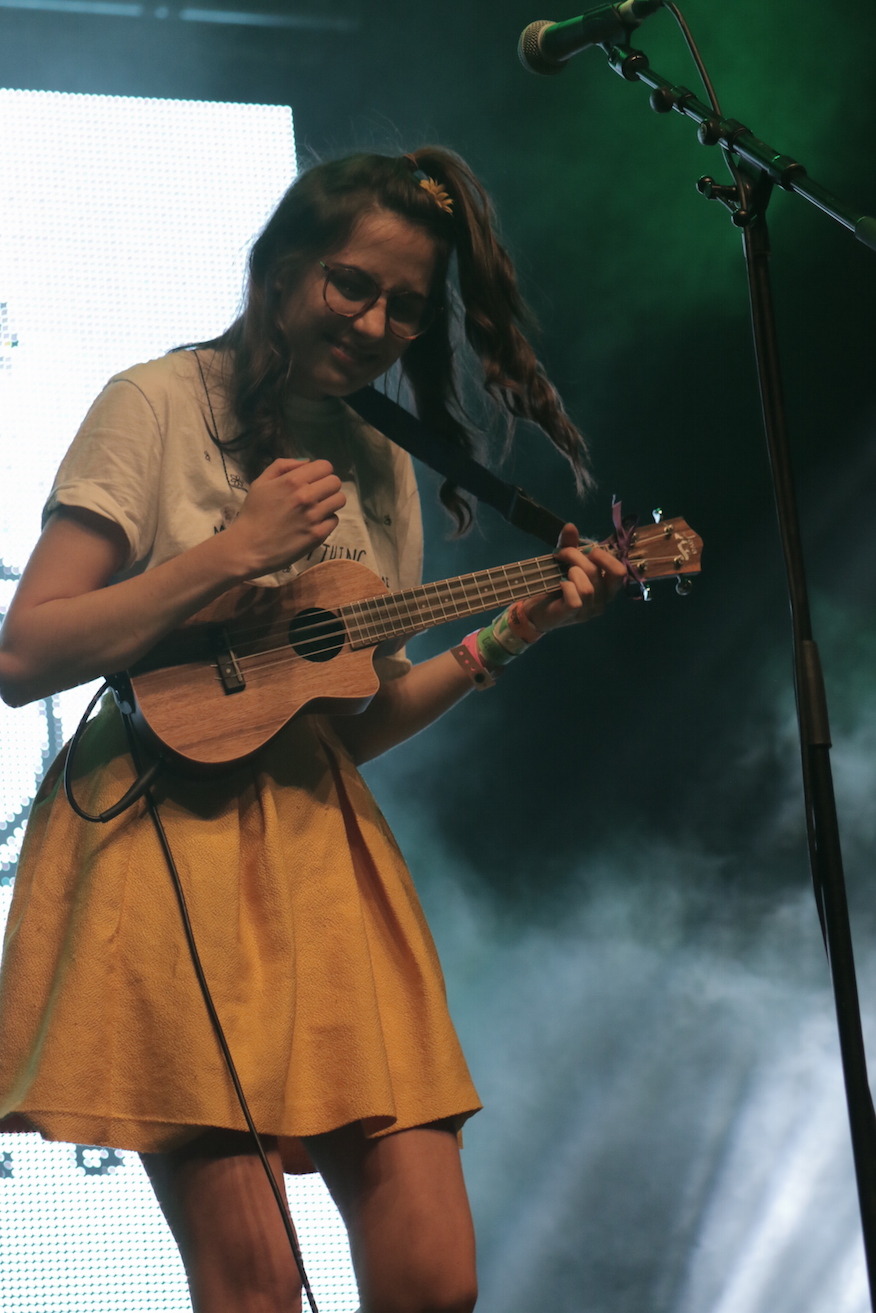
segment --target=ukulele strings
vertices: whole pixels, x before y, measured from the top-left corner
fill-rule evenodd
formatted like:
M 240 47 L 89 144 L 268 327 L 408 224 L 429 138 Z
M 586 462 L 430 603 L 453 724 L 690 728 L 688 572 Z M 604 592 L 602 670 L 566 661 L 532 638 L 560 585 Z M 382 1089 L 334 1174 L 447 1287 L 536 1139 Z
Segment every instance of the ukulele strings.
M 519 597 L 529 595 L 539 588 L 557 585 L 563 572 L 552 554 L 391 593 L 383 593 L 339 606 L 334 612 L 324 607 L 308 619 L 292 617 L 236 624 L 237 638 L 232 651 L 238 664 L 253 667 L 252 674 L 269 677 L 276 668 L 297 659 L 317 662 L 338 654 L 347 643 L 355 650 L 373 646 L 385 639 L 413 635 L 437 624 L 505 605 Z M 632 555 L 628 563 L 640 567 L 647 562 L 652 579 L 669 574 L 682 565 L 677 551 L 664 556 Z M 639 531 L 637 546 L 642 550 L 642 538 L 672 542 L 662 525 Z M 305 644 L 309 650 L 303 655 L 295 649 Z M 481 585 L 490 591 L 487 599 L 481 593 Z M 294 646 L 289 634 L 294 623 Z M 601 544 L 611 551 L 614 544 Z
M 385 639 L 415 634 L 433 626 L 509 603 L 541 586 L 555 585 L 562 575 L 554 557 L 548 556 L 454 578 L 395 593 L 381 594 L 343 605 L 331 612 L 326 608 L 312 618 L 296 624 L 294 646 L 289 638 L 289 629 L 295 618 L 238 627 L 244 641 L 233 646 L 237 663 L 251 668 L 250 677 L 270 677 L 276 668 L 296 660 L 319 661 L 337 654 L 348 643 L 355 651 L 372 646 Z M 636 564 L 647 562 L 655 579 L 680 567 L 678 554 L 630 558 Z M 490 598 L 485 600 L 480 590 L 481 582 L 490 582 Z M 295 649 L 306 642 L 309 649 L 304 656 Z M 315 646 L 322 634 L 326 635 L 321 646 Z
M 504 605 L 538 587 L 558 584 L 561 573 L 553 557 L 544 557 L 488 572 L 459 577 L 401 592 L 379 595 L 339 606 L 335 612 L 324 609 L 312 617 L 264 620 L 235 626 L 240 640 L 233 644 L 233 654 L 240 664 L 258 663 L 259 674 L 300 654 L 295 649 L 307 643 L 309 651 L 303 659 L 318 660 L 349 642 L 355 647 L 370 647 L 383 639 L 415 633 L 436 624 Z M 488 598 L 482 595 L 478 581 L 502 576 L 501 583 L 491 582 Z M 294 624 L 294 646 L 288 634 Z M 513 568 L 514 578 L 507 577 Z
M 383 628 L 380 633 L 364 637 L 353 634 L 349 623 L 340 623 L 335 615 L 314 622 L 296 632 L 296 644 L 300 646 L 304 631 L 314 635 L 307 640 L 309 650 L 304 655 L 285 639 L 274 646 L 246 653 L 235 647 L 234 655 L 242 671 L 245 667 L 247 679 L 253 682 L 270 677 L 276 669 L 297 661 L 317 662 L 339 654 L 348 645 L 354 650 L 364 650 L 389 637 L 411 636 L 430 626 L 422 624 L 423 616 L 411 616 L 407 625 L 400 625 L 394 634 Z M 498 605 L 505 604 L 526 593 L 510 588 L 475 607 L 469 614 Z M 316 635 L 321 627 L 327 632 L 324 642 L 318 647 Z M 437 622 L 458 618 L 462 613 L 455 610 L 452 615 L 440 617 Z M 272 628 L 282 628 L 274 625 L 264 631 L 269 635 Z M 218 671 L 218 665 L 213 661 L 213 667 Z M 346 607 L 338 612 L 341 617 Z
M 495 567 L 396 592 L 378 594 L 339 606 L 333 613 L 324 608 L 311 620 L 299 624 L 295 634 L 306 642 L 310 633 L 339 618 L 345 630 L 349 630 L 348 616 L 355 626 L 365 630 L 377 623 L 381 630 L 380 639 L 414 632 L 425 621 L 425 628 L 513 601 L 516 596 L 525 596 L 527 588 L 556 584 L 563 574 L 554 556 L 544 556 L 508 565 Z M 287 640 L 278 637 L 287 631 L 293 617 L 282 620 L 262 620 L 254 623 L 236 622 L 235 627 L 242 641 L 242 652 L 248 639 L 252 643 L 261 642 L 274 631 L 278 636 L 277 649 L 282 650 Z M 640 570 L 646 565 L 653 579 L 670 574 L 681 565 L 678 551 L 665 556 L 630 554 L 629 563 Z M 638 531 L 638 537 L 668 539 L 662 525 Z M 491 590 L 486 602 L 481 593 L 481 584 Z M 617 555 L 614 545 L 603 543 L 603 547 Z
M 353 650 L 362 650 L 390 638 L 415 635 L 437 624 L 506 605 L 520 597 L 530 595 L 531 586 L 551 586 L 559 582 L 559 573 L 552 570 L 507 582 L 503 588 L 494 587 L 488 601 L 479 595 L 465 597 L 466 608 L 459 607 L 460 598 L 454 597 L 403 611 L 402 593 L 377 596 L 341 606 L 334 612 L 323 611 L 320 615 L 296 625 L 294 646 L 288 636 L 291 620 L 249 627 L 251 645 L 276 638 L 273 646 L 252 646 L 248 652 L 245 644 L 233 646 L 238 665 L 251 667 L 255 676 L 269 676 L 277 667 L 295 660 L 319 661 L 337 654 L 348 644 Z M 647 557 L 649 565 L 662 568 L 664 576 L 679 568 L 677 554 L 663 558 Z M 295 649 L 306 642 L 309 650 L 304 656 Z M 322 646 L 316 646 L 322 631 L 325 636 Z M 397 613 L 389 622 L 389 612 L 394 609 Z M 370 606 L 371 615 L 363 614 Z M 261 639 L 254 638 L 261 629 Z M 419 590 L 410 590 L 413 597 Z

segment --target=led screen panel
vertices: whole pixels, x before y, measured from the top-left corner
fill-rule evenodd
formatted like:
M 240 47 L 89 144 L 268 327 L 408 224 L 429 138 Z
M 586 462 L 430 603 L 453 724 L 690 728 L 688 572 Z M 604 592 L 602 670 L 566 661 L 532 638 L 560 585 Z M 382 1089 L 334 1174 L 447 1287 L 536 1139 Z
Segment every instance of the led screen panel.
M 185 342 L 209 338 L 233 320 L 239 303 L 248 246 L 296 171 L 292 119 L 289 108 L 0 90 L 0 177 L 0 454 L 0 607 L 2 611 L 39 531 L 40 511 L 57 465 L 93 397 L 113 372 Z M 5 1313 L 63 1313 L 182 1309 L 189 1307 L 178 1257 L 135 1155 L 86 1146 L 50 1145 L 31 1135 L 0 1136 L 0 1309 Z M 0 705 L 0 925 L 6 920 L 24 818 L 46 762 L 71 733 L 92 690 L 77 690 L 14 712 Z M 342 1226 L 319 1178 L 290 1180 L 293 1210 L 321 1313 L 355 1309 L 357 1301 Z

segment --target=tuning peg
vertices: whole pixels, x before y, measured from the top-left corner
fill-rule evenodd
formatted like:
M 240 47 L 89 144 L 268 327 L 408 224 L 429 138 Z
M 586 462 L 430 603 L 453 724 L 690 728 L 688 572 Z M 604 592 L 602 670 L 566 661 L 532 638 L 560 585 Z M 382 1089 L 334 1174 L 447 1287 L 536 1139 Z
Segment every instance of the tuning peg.
M 652 510 L 652 516 L 654 520 L 655 524 L 659 524 L 662 520 L 663 514 L 662 508 L 657 507 Z
M 685 596 L 689 595 L 693 587 L 693 582 L 689 577 L 679 575 L 677 578 L 675 590 L 679 596 Z

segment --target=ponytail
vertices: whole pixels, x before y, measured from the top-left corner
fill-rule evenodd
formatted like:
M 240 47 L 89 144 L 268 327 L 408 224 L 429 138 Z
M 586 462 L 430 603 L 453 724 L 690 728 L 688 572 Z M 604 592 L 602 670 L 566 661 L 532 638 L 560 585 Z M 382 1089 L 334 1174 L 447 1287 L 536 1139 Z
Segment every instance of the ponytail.
M 580 491 L 590 485 L 585 444 L 538 360 L 525 332 L 531 321 L 521 295 L 511 259 L 497 237 L 494 210 L 481 183 L 458 154 L 428 145 L 406 156 L 359 154 L 315 166 L 300 175 L 287 191 L 252 248 L 249 261 L 249 282 L 243 313 L 222 336 L 202 345 L 229 351 L 232 403 L 240 430 L 226 445 L 238 454 L 248 479 L 257 476 L 280 448 L 284 419 L 284 398 L 290 369 L 283 322 L 283 305 L 314 263 L 345 244 L 362 214 L 382 208 L 427 231 L 436 244 L 439 272 L 445 277 L 452 255 L 456 256 L 463 332 L 481 366 L 484 392 L 505 422 L 507 450 L 518 418 L 534 421 L 570 462 Z M 401 359 L 401 371 L 409 382 L 419 416 L 435 433 L 471 453 L 475 428 L 460 398 L 452 332 L 453 308 L 449 305 L 427 332 L 413 341 Z M 471 506 L 457 488 L 445 483 L 439 495 L 462 533 L 472 522 Z
M 465 336 L 482 367 L 484 391 L 507 422 L 506 447 L 512 442 L 515 418 L 534 421 L 571 464 L 579 492 L 591 487 L 585 439 L 568 417 L 557 391 L 547 377 L 525 333 L 534 323 L 522 297 L 511 258 L 497 236 L 494 207 L 480 182 L 459 155 L 438 147 L 424 147 L 411 154 L 418 168 L 441 184 L 453 203 L 452 224 Z M 434 331 L 413 342 L 401 364 L 410 381 L 422 420 L 469 451 L 473 444 L 464 424 L 448 412 L 447 399 L 460 406 L 452 371 L 451 343 L 446 331 L 442 337 Z M 472 512 L 454 489 L 444 486 L 441 497 L 463 531 L 469 524 Z

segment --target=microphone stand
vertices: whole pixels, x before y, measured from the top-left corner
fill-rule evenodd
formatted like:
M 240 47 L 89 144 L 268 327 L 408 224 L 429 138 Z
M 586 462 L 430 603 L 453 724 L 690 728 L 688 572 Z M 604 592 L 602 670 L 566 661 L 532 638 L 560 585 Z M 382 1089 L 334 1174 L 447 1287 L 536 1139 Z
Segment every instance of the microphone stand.
M 604 46 L 611 66 L 624 80 L 641 82 L 652 89 L 651 106 L 657 113 L 675 111 L 697 122 L 700 143 L 721 146 L 737 158 L 734 185 L 720 185 L 708 177 L 698 182 L 700 193 L 725 205 L 743 236 L 762 412 L 788 584 L 793 636 L 795 685 L 810 865 L 820 923 L 831 971 L 872 1310 L 876 1310 L 876 1119 L 867 1071 L 829 751 L 831 746 L 826 699 L 817 645 L 813 639 L 788 438 L 769 267 L 770 245 L 765 213 L 775 185 L 798 194 L 853 233 L 856 238 L 876 252 L 876 218 L 846 208 L 807 175 L 803 165 L 767 145 L 736 120 L 721 118 L 684 87 L 673 85 L 651 69 L 646 54 L 628 46 Z

